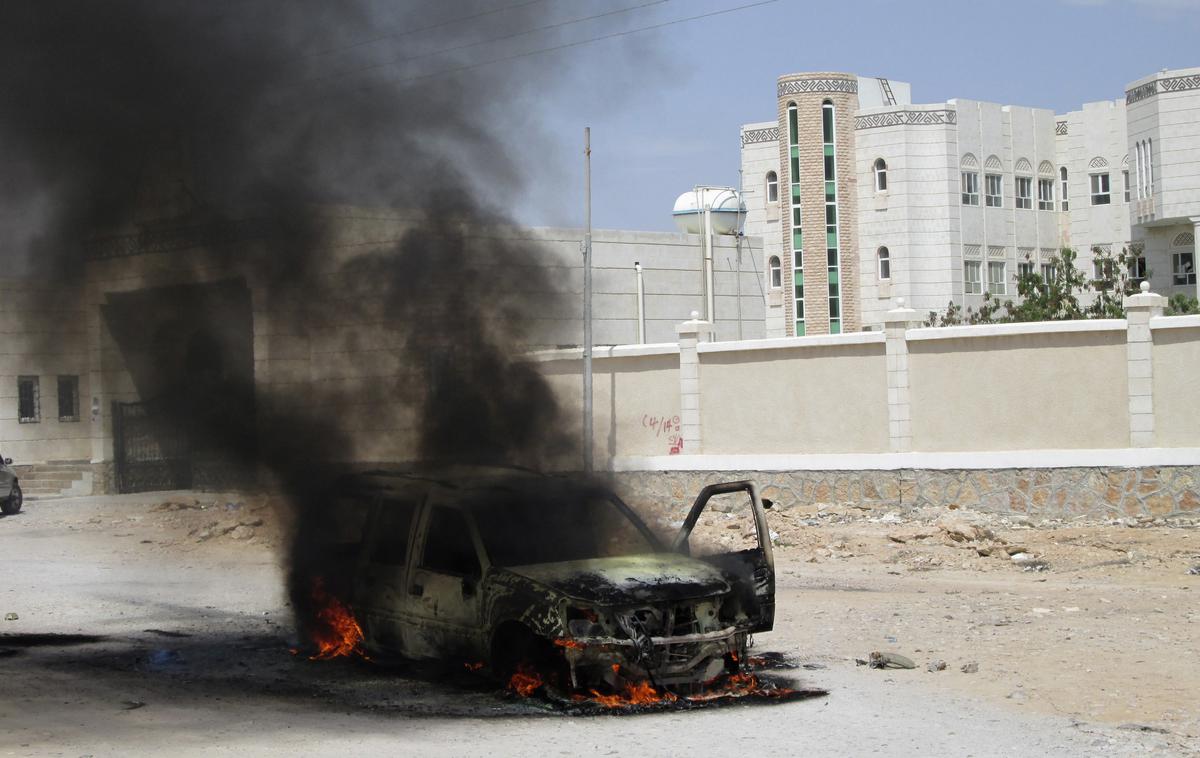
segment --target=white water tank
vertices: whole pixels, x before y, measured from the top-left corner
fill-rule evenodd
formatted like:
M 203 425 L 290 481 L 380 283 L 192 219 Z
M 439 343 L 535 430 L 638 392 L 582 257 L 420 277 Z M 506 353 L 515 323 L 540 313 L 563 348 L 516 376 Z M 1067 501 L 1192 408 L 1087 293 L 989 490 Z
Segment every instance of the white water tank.
M 739 193 L 731 188 L 704 187 L 683 193 L 676 200 L 673 211 L 673 216 L 678 229 L 683 233 L 698 234 L 702 232 L 704 221 L 704 208 L 710 207 L 714 234 L 733 235 L 740 233 L 746 216 L 746 206 Z

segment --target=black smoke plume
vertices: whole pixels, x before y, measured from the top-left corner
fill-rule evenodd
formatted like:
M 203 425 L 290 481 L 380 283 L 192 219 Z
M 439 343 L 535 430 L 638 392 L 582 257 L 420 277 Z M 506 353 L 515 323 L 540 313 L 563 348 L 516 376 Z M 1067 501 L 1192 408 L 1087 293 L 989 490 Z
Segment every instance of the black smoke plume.
M 55 278 L 65 289 L 127 269 L 146 281 L 102 296 L 103 326 L 120 348 L 138 395 L 175 428 L 186 428 L 192 451 L 254 470 L 285 490 L 292 508 L 291 593 L 303 624 L 312 575 L 327 570 L 316 539 L 337 515 L 325 483 L 335 465 L 360 461 L 363 435 L 400 437 L 411 458 L 529 465 L 576 460 L 570 424 L 538 373 L 514 358 L 531 339 L 532 314 L 567 311 L 534 246 L 491 232 L 511 225 L 477 188 L 518 189 L 523 175 L 498 132 L 526 120 L 525 103 L 557 86 L 563 66 L 533 58 L 471 69 L 501 48 L 464 45 L 543 24 L 554 0 L 455 24 L 447 21 L 496 10 L 502 2 L 263 0 L 196 2 L 189 0 L 15 0 L 0 5 L 0 236 L 5 272 Z M 260 342 L 280 354 L 319 338 L 342 343 L 308 379 L 265 381 L 258 373 Z M 336 227 L 374 209 L 406 210 L 404 221 L 389 220 L 358 254 Z M 363 430 L 378 414 L 344 412 L 364 405 L 395 410 L 395 429 Z M 542 34 L 534 46 L 558 41 Z M 570 3 L 576 14 L 592 3 Z M 209 287 L 198 294 L 189 279 Z

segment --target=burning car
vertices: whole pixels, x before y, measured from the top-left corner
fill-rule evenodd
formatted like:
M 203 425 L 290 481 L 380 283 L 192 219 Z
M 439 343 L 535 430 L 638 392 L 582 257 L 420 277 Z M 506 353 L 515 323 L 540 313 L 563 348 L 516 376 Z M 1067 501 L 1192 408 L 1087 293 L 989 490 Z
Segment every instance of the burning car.
M 774 618 L 774 564 L 762 497 L 749 480 L 705 486 L 673 539 L 665 543 L 617 495 L 598 483 L 513 470 L 456 467 L 433 473 L 377 472 L 353 476 L 339 490 L 360 515 L 353 530 L 362 529 L 346 605 L 362 634 L 362 653 L 373 659 L 440 659 L 482 666 L 523 695 L 540 688 L 558 697 L 586 691 L 603 698 L 644 683 L 661 693 L 694 694 L 723 677 L 737 676 L 752 634 L 772 630 Z M 732 494 L 751 512 L 755 539 L 752 546 L 693 558 L 692 533 L 711 497 Z

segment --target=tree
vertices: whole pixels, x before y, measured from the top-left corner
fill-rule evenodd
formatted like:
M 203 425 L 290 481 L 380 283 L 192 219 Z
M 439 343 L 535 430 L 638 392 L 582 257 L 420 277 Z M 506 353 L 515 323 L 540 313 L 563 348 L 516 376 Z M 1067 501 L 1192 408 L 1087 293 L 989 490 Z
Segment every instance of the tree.
M 1128 295 L 1136 294 L 1141 281 L 1150 276 L 1138 251 L 1130 252 L 1126 247 L 1115 255 L 1100 248 L 1093 248 L 1094 276 L 1090 278 L 1076 266 L 1077 253 L 1069 248 L 1064 248 L 1043 266 L 1042 271 L 1029 270 L 1016 276 L 1018 300 L 1001 301 L 993 296 L 985 300 L 977 311 L 969 307 L 964 310 L 951 301 L 943 315 L 931 311 L 926 322 L 928 326 L 1069 320 L 1124 317 L 1123 298 Z M 1080 305 L 1080 296 L 1094 291 L 1096 295 L 1087 306 Z
M 1176 293 L 1170 297 L 1165 311 L 1165 315 L 1187 315 L 1200 314 L 1200 302 L 1195 298 L 1182 293 Z

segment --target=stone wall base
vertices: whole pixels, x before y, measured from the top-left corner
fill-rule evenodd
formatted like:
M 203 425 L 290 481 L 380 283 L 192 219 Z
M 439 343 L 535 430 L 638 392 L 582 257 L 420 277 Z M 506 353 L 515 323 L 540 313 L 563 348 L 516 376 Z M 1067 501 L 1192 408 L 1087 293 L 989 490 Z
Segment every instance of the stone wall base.
M 619 492 L 633 504 L 686 507 L 706 483 L 750 478 L 758 483 L 764 497 L 774 500 L 777 508 L 810 508 L 824 505 L 847 506 L 880 511 L 955 506 L 962 509 L 1040 518 L 1091 518 L 1200 516 L 1200 466 L 1129 468 L 1086 467 L 1042 469 L 754 472 L 750 471 L 722 471 L 621 472 L 612 474 Z

